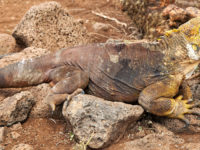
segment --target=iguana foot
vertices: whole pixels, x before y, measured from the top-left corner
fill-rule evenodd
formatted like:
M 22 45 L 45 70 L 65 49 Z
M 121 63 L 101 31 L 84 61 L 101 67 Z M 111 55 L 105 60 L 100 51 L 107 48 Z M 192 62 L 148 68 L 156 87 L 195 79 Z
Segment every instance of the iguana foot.
M 85 94 L 84 90 L 80 88 L 79 88 L 72 93 L 73 94 L 68 95 L 65 103 L 65 106 L 68 106 L 70 102 L 73 97 L 79 94 Z
M 84 89 L 79 88 L 78 89 L 73 92 L 73 93 L 68 95 L 67 98 L 68 102 L 69 101 L 75 96 L 79 94 L 84 94 L 86 93 L 82 90 Z
M 55 110 L 57 104 L 58 105 L 62 103 L 64 100 L 65 102 L 65 100 L 68 95 L 69 94 L 57 94 L 52 93 L 48 94 L 48 96 L 46 98 L 46 102 L 50 107 L 52 111 L 52 114 Z
M 200 112 L 196 112 L 196 111 L 190 109 L 198 106 L 200 106 L 200 101 L 195 103 L 191 103 L 191 100 L 185 100 L 181 99 L 184 97 L 181 95 L 179 96 L 175 99 L 173 106 L 174 104 L 173 110 L 171 111 L 172 113 L 168 115 L 168 117 L 173 118 L 177 118 L 185 122 L 186 123 L 186 127 L 190 124 L 188 119 L 186 119 L 184 115 L 187 114 L 189 114 L 200 115 Z
M 71 94 L 67 96 L 67 100 L 64 102 L 63 106 L 63 110 L 67 110 L 66 109 L 70 102 L 73 97 L 79 94 L 85 94 L 84 90 L 79 88 Z
M 52 94 L 54 93 L 49 94 L 47 98 L 47 102 L 49 105 L 52 111 L 55 111 L 56 105 L 60 104 L 66 100 L 67 100 L 67 103 L 69 103 L 72 98 L 77 95 L 81 93 L 84 94 L 84 93 L 83 89 L 79 88 L 77 89 L 71 94 Z

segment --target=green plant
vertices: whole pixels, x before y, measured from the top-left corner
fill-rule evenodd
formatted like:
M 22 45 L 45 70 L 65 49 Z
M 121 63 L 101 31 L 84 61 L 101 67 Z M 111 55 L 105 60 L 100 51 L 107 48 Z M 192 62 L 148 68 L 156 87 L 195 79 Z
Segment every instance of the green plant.
M 87 150 L 87 147 L 94 136 L 94 133 L 92 133 L 88 140 L 86 141 L 88 142 L 84 142 L 82 139 L 79 144 L 78 142 L 73 149 L 76 150 Z

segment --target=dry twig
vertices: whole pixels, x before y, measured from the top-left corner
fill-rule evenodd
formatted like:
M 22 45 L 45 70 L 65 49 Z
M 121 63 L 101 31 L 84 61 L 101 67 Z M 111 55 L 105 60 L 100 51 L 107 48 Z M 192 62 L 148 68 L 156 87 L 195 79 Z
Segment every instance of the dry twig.
M 93 32 L 90 32 L 89 35 L 95 35 L 103 37 L 109 39 L 110 37 L 97 33 Z
M 107 16 L 102 13 L 97 13 L 99 12 L 92 11 L 92 13 L 96 15 L 105 19 L 107 19 L 115 22 L 120 25 L 124 27 L 127 27 L 127 24 L 123 22 L 121 22 L 115 18 Z

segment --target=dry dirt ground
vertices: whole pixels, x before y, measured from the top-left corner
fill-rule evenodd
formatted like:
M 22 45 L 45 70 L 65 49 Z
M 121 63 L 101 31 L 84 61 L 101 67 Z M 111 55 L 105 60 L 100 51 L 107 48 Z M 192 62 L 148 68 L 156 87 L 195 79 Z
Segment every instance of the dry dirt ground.
M 54 0 L 56 1 L 60 3 L 61 3 L 61 5 L 67 9 L 70 15 L 77 19 L 83 19 L 86 23 L 87 28 L 90 33 L 90 34 L 94 35 L 94 37 L 98 42 L 102 41 L 103 42 L 109 38 L 123 38 L 127 37 L 128 31 L 122 30 L 122 27 L 114 22 L 114 21 L 107 20 L 97 16 L 90 12 L 93 12 L 91 11 L 99 12 L 103 12 L 104 14 L 117 19 L 122 22 L 126 23 L 128 26 L 131 22 L 131 21 L 129 17 L 121 11 L 120 12 L 120 7 L 117 3 L 112 0 L 104 0 L 100 1 L 96 0 L 70 0 L 66 1 L 58 0 Z M 31 6 L 39 4 L 43 2 L 49 1 L 51 0 L 32 0 L 34 1 L 28 0 L 24 1 L 20 0 L 1 0 L 0 7 L 0 18 L 1 16 L 0 25 L 0 32 L 7 33 L 12 33 L 12 32 L 14 28 L 19 22 L 22 17 L 25 13 Z M 99 33 L 95 32 L 93 28 L 91 27 L 94 22 L 102 22 L 109 25 L 113 29 L 103 32 Z
M 115 2 L 111 0 L 55 0 L 62 4 L 63 8 L 64 6 L 72 16 L 78 19 L 82 19 L 86 21 L 86 25 L 88 30 L 93 36 L 97 42 L 105 42 L 108 38 L 121 39 L 134 39 L 131 34 L 128 30 L 124 30 L 121 26 L 113 21 L 104 19 L 95 15 L 91 12 L 92 10 L 96 12 L 102 12 L 106 15 L 117 19 L 122 22 L 126 23 L 127 25 L 131 25 L 131 19 L 124 13 L 120 10 L 120 6 Z M 22 143 L 31 144 L 36 150 L 67 150 L 73 148 L 75 143 L 72 135 L 69 130 L 67 125 L 62 118 L 58 119 L 53 118 L 41 119 L 37 119 L 29 118 L 26 122 L 22 123 L 22 127 L 15 131 L 21 135 L 16 139 L 8 134 L 6 138 L 4 143 L 6 150 L 10 150 L 13 146 Z M 39 4 L 49 0 L 0 0 L 0 33 L 6 33 L 11 34 L 14 28 L 18 23 L 22 17 L 29 8 L 34 5 Z M 92 27 L 92 22 L 100 22 L 111 25 L 111 30 L 105 31 L 96 32 Z M 127 132 L 123 139 L 118 142 L 122 143 L 126 141 L 131 140 L 131 135 L 135 134 L 136 130 L 140 130 L 138 125 L 134 128 Z M 200 138 L 200 135 L 187 135 L 183 134 L 185 135 L 180 135 L 187 141 L 198 142 Z M 107 149 L 111 150 L 118 150 L 118 144 L 114 144 Z M 145 134 L 153 132 L 147 124 L 147 129 L 144 130 Z M 178 148 L 172 147 L 172 150 Z M 11 132 L 10 129 L 8 129 L 8 132 Z M 140 137 L 140 135 L 137 136 Z

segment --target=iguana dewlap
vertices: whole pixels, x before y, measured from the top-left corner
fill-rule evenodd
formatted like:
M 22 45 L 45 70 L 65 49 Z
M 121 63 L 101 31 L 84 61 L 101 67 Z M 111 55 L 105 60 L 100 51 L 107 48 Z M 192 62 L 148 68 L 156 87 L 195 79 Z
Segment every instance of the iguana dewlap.
M 50 83 L 52 85 L 52 89 L 46 99 L 54 111 L 56 104 L 63 102 L 66 98 L 78 93 L 87 87 L 89 93 L 110 100 L 116 101 L 133 102 L 137 100 L 147 111 L 160 116 L 166 116 L 174 118 L 178 118 L 185 120 L 183 115 L 186 113 L 198 113 L 189 109 L 195 105 L 186 103 L 191 99 L 191 93 L 187 85 L 183 84 L 183 80 L 189 77 L 199 64 L 200 54 L 200 18 L 195 18 L 184 24 L 177 29 L 167 32 L 165 36 L 158 40 L 158 42 L 148 43 L 143 42 L 131 43 L 124 42 L 120 43 L 115 43 L 93 44 L 86 46 L 82 46 L 71 48 L 63 49 L 54 54 L 52 54 L 33 59 L 22 61 L 18 63 L 10 65 L 4 68 L 0 69 L 0 87 L 22 87 L 31 85 L 35 85 L 46 82 Z M 182 100 L 183 96 L 173 97 L 177 95 L 181 83 L 184 89 L 183 94 L 185 100 Z

